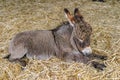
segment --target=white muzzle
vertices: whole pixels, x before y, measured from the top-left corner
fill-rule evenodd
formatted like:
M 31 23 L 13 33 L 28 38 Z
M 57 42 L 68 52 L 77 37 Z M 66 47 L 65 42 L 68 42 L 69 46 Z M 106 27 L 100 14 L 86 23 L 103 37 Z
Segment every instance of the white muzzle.
M 82 51 L 84 55 L 88 55 L 92 53 L 92 51 L 91 47 L 87 47 L 82 50 Z

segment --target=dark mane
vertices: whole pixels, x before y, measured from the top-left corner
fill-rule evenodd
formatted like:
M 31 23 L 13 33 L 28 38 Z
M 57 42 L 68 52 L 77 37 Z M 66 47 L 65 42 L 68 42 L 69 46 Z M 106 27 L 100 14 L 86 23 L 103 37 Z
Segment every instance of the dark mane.
M 60 29 L 60 27 L 62 27 L 64 25 L 68 25 L 70 23 L 67 21 L 65 21 L 63 22 L 55 28 L 50 30 L 54 32 Z

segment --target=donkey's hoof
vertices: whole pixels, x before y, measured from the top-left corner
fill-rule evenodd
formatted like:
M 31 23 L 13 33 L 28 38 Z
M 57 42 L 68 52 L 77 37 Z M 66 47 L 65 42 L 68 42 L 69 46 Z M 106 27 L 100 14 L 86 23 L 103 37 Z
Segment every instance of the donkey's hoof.
M 103 60 L 107 60 L 107 56 L 101 56 L 100 59 Z
M 104 70 L 104 69 L 106 66 L 104 64 L 100 63 L 94 61 L 93 63 L 92 61 L 92 66 L 97 69 L 100 70 Z
M 23 67 L 25 67 L 27 65 L 26 61 L 22 60 L 18 60 L 18 63 Z

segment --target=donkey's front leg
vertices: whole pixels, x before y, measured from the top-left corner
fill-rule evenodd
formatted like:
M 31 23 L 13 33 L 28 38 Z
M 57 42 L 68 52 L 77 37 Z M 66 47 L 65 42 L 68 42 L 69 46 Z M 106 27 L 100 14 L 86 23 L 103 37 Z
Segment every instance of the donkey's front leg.
M 105 64 L 94 61 L 92 61 L 91 64 L 93 67 L 99 70 L 103 70 L 106 66 Z
M 86 64 L 91 64 L 91 66 L 99 70 L 103 70 L 106 66 L 102 63 L 96 62 L 97 61 L 92 61 L 91 58 L 83 55 L 77 51 L 73 51 L 70 53 L 64 53 L 63 55 L 63 59 L 68 62 L 75 61 L 76 62 L 80 62 Z
M 65 52 L 63 55 L 63 60 L 67 61 L 68 62 L 73 62 L 71 61 L 80 62 L 85 64 L 89 63 L 87 62 L 90 61 L 90 58 L 82 55 L 82 54 L 78 52 L 80 51 L 77 51 L 73 50 L 73 51 L 69 53 L 70 52 Z
M 98 59 L 103 60 L 107 60 L 107 56 L 97 54 L 93 53 L 92 54 L 86 55 L 88 57 L 92 59 Z

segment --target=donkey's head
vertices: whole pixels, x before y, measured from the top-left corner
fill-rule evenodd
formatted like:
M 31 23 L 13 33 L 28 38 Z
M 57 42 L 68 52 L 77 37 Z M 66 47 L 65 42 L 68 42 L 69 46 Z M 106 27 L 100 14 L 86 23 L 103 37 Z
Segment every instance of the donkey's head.
M 86 55 L 92 53 L 92 51 L 90 45 L 90 37 L 92 32 L 92 28 L 89 24 L 84 21 L 83 17 L 79 12 L 78 8 L 75 8 L 74 12 L 74 16 L 71 15 L 69 11 L 65 8 L 64 11 L 67 18 L 70 24 L 74 29 L 75 30 L 74 33 L 75 31 L 74 35 L 74 39 L 77 47 L 78 47 L 79 51 L 80 51 L 84 54 Z

